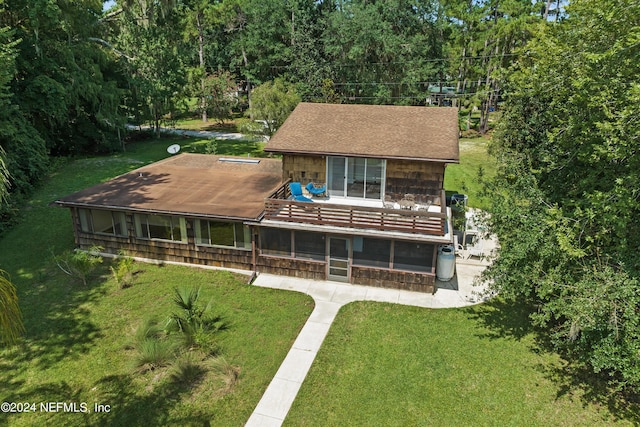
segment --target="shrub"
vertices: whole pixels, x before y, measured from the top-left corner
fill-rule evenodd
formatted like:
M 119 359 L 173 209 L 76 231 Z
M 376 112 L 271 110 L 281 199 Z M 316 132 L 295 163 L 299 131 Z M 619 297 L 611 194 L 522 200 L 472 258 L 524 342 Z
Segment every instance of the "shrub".
M 166 336 L 165 332 L 163 327 L 161 327 L 159 321 L 154 317 L 150 317 L 143 320 L 142 324 L 136 329 L 135 337 L 135 341 L 138 342 L 142 341 L 146 339 L 160 339 Z
M 240 369 L 229 362 L 223 357 L 216 357 L 210 364 L 212 369 L 217 375 L 225 384 L 225 392 L 229 392 L 237 382 L 239 378 Z
M 174 357 L 176 352 L 176 347 L 175 343 L 167 339 L 148 338 L 136 343 L 137 356 L 133 358 L 134 367 L 140 372 L 151 371 L 161 367 L 169 365 L 171 361 Z
M 185 352 L 180 355 L 172 364 L 173 371 L 171 375 L 171 378 L 174 383 L 182 384 L 186 386 L 190 386 L 193 385 L 199 381 L 207 370 L 203 364 L 203 360 L 202 355 L 197 352 Z
M 215 155 L 217 153 L 218 145 L 218 140 L 211 140 L 206 143 L 204 151 L 206 155 L 207 154 Z
M 479 132 L 473 129 L 467 129 L 469 130 L 465 130 L 461 131 L 461 135 L 459 135 L 463 138 L 471 139 L 473 138 L 477 138 L 482 136 Z
M 135 337 L 134 348 L 138 354 L 132 359 L 133 367 L 140 372 L 145 372 L 169 365 L 171 361 L 176 355 L 177 346 L 175 342 L 167 337 L 156 318 L 148 318 L 136 329 Z
M 54 261 L 59 268 L 66 274 L 81 281 L 86 287 L 88 276 L 97 268 L 98 264 L 103 263 L 103 258 L 98 254 L 104 249 L 100 246 L 93 246 L 86 251 L 78 249 L 71 251 L 67 250 L 60 255 L 54 257 Z
M 117 260 L 115 267 L 113 266 L 110 267 L 113 277 L 119 289 L 123 289 L 132 286 L 134 280 L 134 276 L 133 271 L 134 261 L 132 257 L 126 255 L 127 252 L 121 251 Z
M 24 328 L 20 308 L 18 304 L 18 298 L 15 286 L 11 282 L 8 274 L 4 271 L 0 269 L 0 344 L 15 344 L 24 332 Z
M 263 135 L 265 129 L 265 125 L 261 122 L 254 121 L 247 118 L 242 118 L 237 120 L 237 125 L 239 132 L 244 134 L 255 135 Z

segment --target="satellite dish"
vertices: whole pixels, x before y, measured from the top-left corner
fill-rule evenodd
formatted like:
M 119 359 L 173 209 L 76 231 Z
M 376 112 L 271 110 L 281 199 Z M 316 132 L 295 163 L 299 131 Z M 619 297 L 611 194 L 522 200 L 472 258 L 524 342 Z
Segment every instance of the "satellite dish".
M 180 146 L 179 144 L 173 144 L 167 148 L 167 152 L 171 154 L 175 154 L 179 152 L 181 147 Z

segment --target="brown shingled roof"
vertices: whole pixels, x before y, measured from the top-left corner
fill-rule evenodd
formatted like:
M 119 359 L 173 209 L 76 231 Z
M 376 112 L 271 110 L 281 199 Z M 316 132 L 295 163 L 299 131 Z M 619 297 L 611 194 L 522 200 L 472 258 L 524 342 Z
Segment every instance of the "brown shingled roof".
M 270 152 L 352 156 L 425 160 L 457 163 L 459 159 L 458 136 L 458 116 L 456 108 L 442 107 L 390 106 L 341 104 L 300 103 L 266 145 L 265 150 Z
M 214 217 L 226 217 L 244 219 L 259 219 L 264 209 L 264 200 L 282 184 L 282 170 L 281 161 L 276 159 L 255 159 L 260 163 L 245 163 L 246 158 L 216 156 L 197 154 L 181 154 L 143 167 L 105 182 L 61 198 L 54 203 L 64 206 L 79 206 L 134 210 L 183 215 Z M 222 161 L 223 158 L 240 160 L 243 162 L 234 162 Z

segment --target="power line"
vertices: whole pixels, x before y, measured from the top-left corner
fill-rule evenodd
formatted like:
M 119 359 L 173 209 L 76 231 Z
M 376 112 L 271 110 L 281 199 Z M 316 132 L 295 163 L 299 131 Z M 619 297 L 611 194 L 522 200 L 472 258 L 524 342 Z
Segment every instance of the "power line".
M 342 68 L 357 67 L 365 67 L 371 65 L 403 65 L 408 64 L 413 65 L 426 63 L 445 62 L 453 61 L 474 60 L 482 59 L 483 60 L 495 58 L 504 58 L 509 57 L 522 56 L 522 53 L 507 53 L 503 54 L 495 54 L 471 56 L 455 57 L 440 58 L 422 59 L 410 61 L 371 62 L 368 62 L 364 64 L 352 63 L 340 63 L 336 61 L 330 61 L 324 62 L 318 65 L 326 66 L 331 65 Z M 287 65 L 272 65 L 271 69 L 286 69 L 294 66 L 292 63 Z
M 344 98 L 353 99 L 379 99 L 383 98 L 388 99 L 424 99 L 425 97 L 429 97 L 430 94 L 426 94 L 422 95 L 417 95 L 395 96 L 376 96 L 340 95 Z M 464 93 L 448 94 L 451 99 L 458 98 L 466 98 L 474 96 L 481 93 L 484 94 L 500 94 L 500 90 L 489 90 L 481 92 L 472 92 Z M 438 94 L 431 94 L 436 96 L 440 94 Z

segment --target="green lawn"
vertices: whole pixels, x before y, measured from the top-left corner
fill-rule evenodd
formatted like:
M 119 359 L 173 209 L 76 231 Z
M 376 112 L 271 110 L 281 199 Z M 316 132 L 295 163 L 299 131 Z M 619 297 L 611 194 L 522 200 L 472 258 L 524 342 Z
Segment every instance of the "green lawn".
M 480 169 L 483 177 L 488 178 L 495 175 L 495 161 L 487 154 L 487 140 L 484 138 L 475 138 L 473 139 L 461 139 L 459 144 L 460 150 L 460 164 L 449 164 L 446 169 L 444 186 L 448 193 L 453 192 L 467 194 L 469 198 L 468 202 L 469 206 L 483 209 L 487 208 L 488 202 L 485 198 L 481 197 L 482 186 L 478 174 Z
M 169 145 L 175 144 L 179 144 L 181 147 L 180 153 L 205 153 L 207 145 L 215 141 L 216 147 L 215 154 L 222 155 L 226 155 L 264 157 L 269 155 L 262 150 L 266 142 L 251 140 L 215 140 L 208 138 L 198 138 L 178 136 L 172 136 L 165 134 L 159 139 L 154 138 L 145 141 L 132 144 L 127 147 L 127 152 L 110 157 L 108 158 L 134 158 L 146 162 L 155 161 L 169 156 L 166 150 Z
M 627 407 L 613 414 L 568 382 L 561 381 L 558 374 L 564 367 L 558 356 L 543 352 L 536 346 L 533 332 L 528 329 L 523 309 L 497 302 L 461 309 L 436 310 L 368 302 L 356 302 L 343 307 L 329 332 L 284 424 L 290 426 L 553 426 L 633 425 L 639 422 L 638 406 Z
M 175 127 L 181 129 L 198 130 L 222 132 L 230 132 L 235 133 L 239 132 L 237 125 L 236 120 L 225 120 L 224 123 L 219 123 L 218 121 L 210 119 L 206 123 L 202 122 L 201 118 L 190 118 L 186 119 L 181 119 L 175 122 Z
M 67 209 L 48 206 L 54 199 L 167 156 L 165 147 L 179 140 L 173 138 L 132 143 L 125 154 L 79 159 L 60 164 L 47 178 L 22 211 L 21 222 L 0 238 L 0 268 L 8 271 L 17 287 L 27 332 L 23 343 L 17 349 L 0 351 L 0 400 L 19 402 L 68 402 L 110 405 L 112 411 L 104 414 L 58 413 L 0 414 L 0 425 L 205 425 L 241 426 L 246 422 L 313 308 L 312 298 L 300 294 L 252 287 L 245 284 L 246 278 L 226 273 L 184 267 L 137 264 L 136 284 L 130 288 L 119 290 L 108 273 L 108 260 L 86 287 L 62 274 L 51 261 L 52 255 L 74 247 L 70 217 Z M 177 383 L 171 377 L 172 367 L 163 368 L 142 374 L 134 373 L 131 366 L 134 351 L 129 348 L 136 328 L 144 318 L 153 315 L 165 320 L 172 312 L 172 293 L 174 286 L 202 286 L 204 303 L 213 298 L 214 313 L 221 314 L 230 326 L 218 336 L 223 357 L 239 371 L 238 381 L 228 386 L 213 368 L 198 376 L 189 384 Z M 204 141 L 179 139 L 186 151 L 196 150 Z

